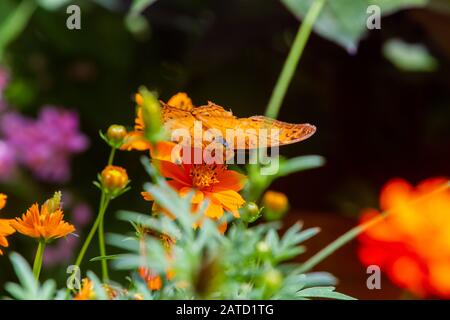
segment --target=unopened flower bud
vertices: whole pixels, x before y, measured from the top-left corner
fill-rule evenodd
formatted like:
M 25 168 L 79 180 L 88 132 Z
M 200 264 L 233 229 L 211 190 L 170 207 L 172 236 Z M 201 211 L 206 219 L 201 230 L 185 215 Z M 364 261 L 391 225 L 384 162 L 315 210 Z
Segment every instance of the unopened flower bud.
M 262 203 L 265 209 L 264 214 L 265 218 L 270 221 L 273 220 L 277 220 L 283 217 L 285 213 L 289 210 L 289 204 L 287 196 L 283 193 L 269 190 L 263 195 Z
M 61 207 L 61 201 L 62 195 L 61 191 L 56 191 L 58 192 L 55 192 L 53 197 L 47 200 L 44 204 L 46 206 L 47 210 L 48 213 L 50 214 L 60 209 Z
M 267 242 L 263 241 L 261 241 L 256 244 L 256 250 L 259 256 L 265 257 L 269 255 L 271 250 L 271 249 Z
M 253 202 L 248 202 L 240 209 L 241 212 L 241 216 L 242 220 L 248 223 L 251 223 L 257 220 L 260 216 L 260 210 L 257 204 Z
M 127 185 L 129 181 L 127 173 L 124 168 L 118 166 L 108 165 L 102 172 L 100 178 L 102 187 L 106 189 L 110 193 L 114 194 L 124 189 Z
M 265 287 L 266 294 L 270 296 L 278 290 L 279 290 L 282 285 L 283 281 L 283 276 L 281 272 L 279 270 L 275 269 L 270 269 L 270 270 L 266 272 L 263 276 L 263 284 Z
M 161 107 L 156 94 L 147 90 L 146 88 L 140 88 L 139 92 L 136 96 L 136 100 L 140 108 L 142 108 L 142 114 L 144 122 L 144 133 L 146 138 L 152 142 L 156 142 L 162 139 L 162 126 L 161 111 Z
M 114 144 L 121 144 L 123 140 L 127 134 L 127 131 L 125 127 L 121 125 L 118 125 L 114 124 L 109 127 L 106 134 L 108 139 Z

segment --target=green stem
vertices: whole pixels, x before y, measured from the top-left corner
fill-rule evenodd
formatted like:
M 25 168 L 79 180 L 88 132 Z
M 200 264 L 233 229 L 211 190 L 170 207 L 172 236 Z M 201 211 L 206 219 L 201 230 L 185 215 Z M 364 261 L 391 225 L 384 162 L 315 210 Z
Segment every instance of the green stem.
M 104 216 L 107 208 L 110 201 L 110 198 L 106 196 L 104 199 L 102 207 L 100 212 L 99 213 L 100 220 L 99 223 L 99 230 L 98 234 L 99 240 L 100 255 L 103 257 L 106 257 L 106 250 L 104 238 Z M 101 262 L 102 274 L 102 278 L 103 282 L 107 282 L 109 280 L 109 276 L 107 264 L 107 260 L 102 258 Z
M 34 261 L 33 268 L 33 275 L 38 282 L 39 278 L 42 265 L 43 257 L 46 244 L 45 241 L 46 240 L 40 239 Z
M 112 165 L 113 163 L 114 158 L 116 150 L 116 148 L 114 147 L 112 147 L 109 157 L 108 161 L 108 165 Z
M 358 236 L 358 235 L 366 230 L 386 217 L 390 212 L 386 212 L 361 225 L 356 226 L 345 233 L 313 256 L 300 266 L 298 270 L 299 273 L 304 273 L 310 270 L 327 257 L 333 253 L 338 249 Z
M 383 212 L 381 214 L 366 222 L 351 229 L 314 255 L 301 265 L 297 272 L 304 273 L 310 270 L 341 247 L 349 242 L 355 238 L 360 234 L 379 222 L 385 218 L 393 212 L 394 212 L 398 209 L 394 208 Z M 450 180 L 443 184 L 443 185 L 431 192 L 415 199 L 415 200 L 410 203 L 413 205 L 430 197 L 431 196 L 444 191 L 450 188 Z
M 92 240 L 92 239 L 96 232 L 98 228 L 101 218 L 99 213 L 88 235 L 85 240 L 76 260 L 75 265 L 79 267 L 80 267 L 81 264 L 84 258 L 86 252 Z M 102 194 L 102 200 L 103 198 L 103 192 Z M 103 200 L 99 201 L 102 203 Z
M 315 0 L 309 9 L 298 31 L 288 56 L 275 86 L 266 110 L 266 116 L 273 118 L 277 118 L 280 108 L 286 94 L 288 88 L 296 69 L 312 30 L 314 24 L 324 6 L 325 0 Z

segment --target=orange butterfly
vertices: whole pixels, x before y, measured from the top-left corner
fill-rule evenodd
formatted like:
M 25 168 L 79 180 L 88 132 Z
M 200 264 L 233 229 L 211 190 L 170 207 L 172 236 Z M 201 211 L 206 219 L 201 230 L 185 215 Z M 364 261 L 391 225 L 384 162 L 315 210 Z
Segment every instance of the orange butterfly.
M 203 106 L 195 107 L 186 93 L 177 93 L 166 103 L 162 102 L 162 118 L 165 130 L 169 135 L 179 129 L 185 130 L 190 136 L 192 143 L 196 136 L 196 123 L 201 123 L 202 146 L 207 143 L 204 139 L 206 131 L 215 130 L 215 137 L 220 136 L 223 142 L 232 149 L 253 149 L 261 146 L 259 140 L 264 132 L 260 129 L 266 129 L 264 143 L 266 147 L 273 147 L 295 143 L 307 139 L 315 133 L 316 127 L 309 124 L 292 124 L 261 116 L 254 116 L 247 118 L 236 118 L 231 111 L 227 111 L 222 107 L 211 102 Z M 152 149 L 151 145 L 143 138 L 144 124 L 141 108 L 139 106 L 135 122 L 135 130 L 129 133 L 121 149 L 128 150 L 143 150 Z M 168 149 L 163 152 L 168 154 L 173 146 L 173 143 L 162 143 L 157 147 Z M 141 97 L 137 94 L 136 99 L 137 105 L 142 105 Z
M 265 143 L 267 147 L 273 147 L 295 143 L 306 139 L 313 135 L 316 130 L 315 126 L 308 124 L 293 124 L 276 120 L 263 116 L 254 116 L 247 118 L 238 118 L 233 115 L 231 111 L 227 111 L 222 107 L 212 102 L 208 102 L 208 104 L 203 106 L 195 107 L 192 103 L 191 99 L 184 93 L 179 93 L 174 96 L 166 103 L 162 102 L 162 117 L 166 132 L 170 133 L 178 129 L 183 129 L 188 130 L 192 138 L 194 138 L 195 130 L 194 125 L 196 121 L 200 121 L 203 132 L 211 129 L 215 130 L 217 136 L 221 136 L 232 149 L 252 149 L 258 147 L 260 135 L 263 134 L 261 129 L 266 129 Z

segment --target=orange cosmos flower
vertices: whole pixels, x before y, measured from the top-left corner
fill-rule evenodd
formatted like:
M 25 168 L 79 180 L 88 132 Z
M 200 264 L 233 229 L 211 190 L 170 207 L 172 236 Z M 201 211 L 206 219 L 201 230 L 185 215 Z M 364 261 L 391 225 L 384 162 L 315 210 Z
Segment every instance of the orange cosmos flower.
M 38 204 L 34 204 L 28 209 L 26 213 L 22 215 L 22 218 L 17 218 L 11 221 L 11 226 L 18 232 L 30 237 L 47 241 L 65 236 L 75 231 L 74 225 L 68 223 L 63 220 L 64 216 L 63 211 L 59 208 L 52 212 L 49 212 L 47 204 L 42 205 L 40 210 Z
M 359 255 L 362 262 L 366 265 L 378 265 L 390 278 L 397 285 L 408 290 L 421 297 L 436 296 L 450 298 L 450 191 L 447 180 L 440 178 L 434 178 L 423 181 L 415 188 L 403 179 L 394 179 L 387 183 L 382 190 L 380 198 L 380 205 L 382 210 L 389 210 L 388 216 L 367 230 L 359 238 L 360 242 Z M 362 223 L 380 215 L 379 211 L 372 209 L 368 209 L 363 214 L 361 219 Z
M 210 218 L 217 219 L 221 218 L 226 210 L 230 212 L 236 217 L 240 217 L 238 210 L 245 202 L 238 192 L 243 188 L 246 180 L 245 176 L 235 171 L 227 169 L 225 165 L 211 164 L 213 165 L 201 164 L 197 165 L 193 164 L 184 164 L 178 165 L 165 161 L 160 161 L 159 164 L 160 171 L 163 176 L 170 179 L 167 183 L 178 192 L 181 196 L 185 196 L 191 192 L 195 193 L 192 202 L 196 210 L 204 201 L 208 200 L 209 204 L 205 211 L 205 215 Z M 153 200 L 150 194 L 144 193 L 146 200 Z
M 0 219 L 0 246 L 4 247 L 8 247 L 9 245 L 8 241 L 7 241 L 6 237 L 14 233 L 15 232 L 14 228 L 11 227 L 10 222 L 12 220 L 6 219 Z M 6 201 L 7 197 L 6 195 L 0 193 L 0 211 L 6 205 Z M 3 252 L 0 248 L 0 256 L 1 254 L 2 256 Z
M 80 291 L 75 295 L 74 300 L 91 300 L 95 299 L 95 294 L 93 284 L 88 278 L 84 278 L 82 281 L 82 285 Z

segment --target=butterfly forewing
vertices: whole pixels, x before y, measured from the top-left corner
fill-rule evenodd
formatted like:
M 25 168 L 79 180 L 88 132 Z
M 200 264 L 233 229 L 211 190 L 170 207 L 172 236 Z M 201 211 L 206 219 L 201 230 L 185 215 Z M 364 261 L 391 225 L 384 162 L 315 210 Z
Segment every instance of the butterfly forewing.
M 209 101 L 208 105 L 192 108 L 192 110 L 185 110 L 164 104 L 162 109 L 164 126 L 169 133 L 174 130 L 179 129 L 187 129 L 191 135 L 192 141 L 194 137 L 194 121 L 200 121 L 203 135 L 205 131 L 213 129 L 216 133 L 222 135 L 221 139 L 227 142 L 228 146 L 234 149 L 253 149 L 261 146 L 261 141 L 264 146 L 271 147 L 295 143 L 306 139 L 313 135 L 316 129 L 315 127 L 309 124 L 293 124 L 276 120 L 262 116 L 255 116 L 247 118 L 238 118 L 233 115 L 231 111 L 227 111 L 222 107 Z

